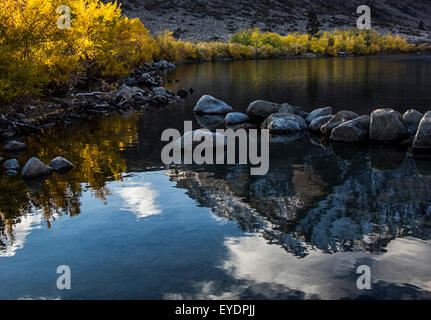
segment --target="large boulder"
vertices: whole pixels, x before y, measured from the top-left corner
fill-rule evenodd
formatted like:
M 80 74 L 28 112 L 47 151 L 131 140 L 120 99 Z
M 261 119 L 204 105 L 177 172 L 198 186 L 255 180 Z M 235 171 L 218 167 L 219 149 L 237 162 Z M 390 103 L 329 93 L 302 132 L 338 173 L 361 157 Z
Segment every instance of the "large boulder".
M 50 162 L 49 166 L 53 168 L 54 170 L 58 172 L 65 171 L 72 169 L 74 166 L 71 162 L 66 159 L 62 157 L 56 157 Z
M 213 97 L 209 95 L 203 95 L 197 103 L 194 109 L 195 114 L 196 113 L 211 114 L 225 114 L 233 111 L 233 108 L 224 102 Z
M 308 126 L 304 119 L 298 115 L 282 113 L 274 113 L 269 116 L 265 119 L 261 125 L 261 128 L 266 128 L 272 133 L 286 133 L 295 132 L 307 129 Z
M 18 171 L 20 167 L 18 162 L 17 159 L 9 159 L 3 163 L 4 168 L 7 170 L 11 170 Z
M 227 125 L 232 125 L 242 123 L 246 123 L 250 121 L 249 117 L 245 114 L 240 112 L 230 112 L 232 113 L 228 113 L 225 118 L 224 121 L 226 124 Z
M 55 170 L 51 167 L 43 163 L 42 161 L 35 157 L 31 157 L 24 166 L 21 173 L 23 178 L 26 179 L 30 179 L 39 177 L 50 174 Z
M 413 153 L 429 153 L 431 150 L 431 111 L 427 111 L 421 120 L 415 136 L 414 139 L 412 147 L 413 149 Z
M 287 103 L 283 103 L 280 108 L 278 112 L 279 113 L 288 113 L 297 115 L 302 117 L 303 118 L 307 117 L 308 115 L 309 114 L 302 109 L 302 108 L 295 106 L 293 106 Z
M 254 121 L 259 122 L 263 121 L 265 119 L 270 115 L 279 111 L 280 107 L 280 105 L 272 102 L 261 100 L 256 100 L 249 104 L 247 111 L 248 116 Z
M 370 116 L 364 115 L 348 121 L 341 124 L 333 129 L 331 133 L 330 139 L 334 141 L 347 142 L 359 142 L 367 140 L 369 136 L 369 132 Z
M 324 108 L 319 108 L 313 111 L 306 117 L 306 121 L 309 123 L 310 123 L 316 118 L 329 115 L 332 115 L 332 107 L 322 107 Z
M 315 118 L 312 120 L 309 126 L 310 130 L 320 132 L 321 127 L 329 121 L 333 119 L 335 117 L 332 115 L 326 115 L 328 116 L 323 116 Z
M 330 135 L 331 131 L 336 127 L 345 122 L 353 119 L 359 117 L 359 115 L 354 112 L 345 110 L 342 110 L 335 114 L 334 118 L 330 120 L 325 124 L 321 127 L 321 132 L 325 134 Z
M 26 145 L 24 143 L 17 141 L 13 140 L 15 141 L 11 141 L 7 142 L 5 146 L 4 147 L 4 151 L 7 152 L 16 152 L 21 151 L 26 149 Z
M 421 113 L 413 109 L 410 109 L 404 113 L 402 117 L 408 128 L 408 133 L 411 135 L 415 135 L 418 128 L 420 122 L 424 115 Z
M 371 116 L 369 134 L 369 138 L 371 141 L 384 142 L 399 141 L 407 138 L 408 134 L 408 129 L 400 113 L 389 108 L 384 109 L 377 109 L 372 112 Z

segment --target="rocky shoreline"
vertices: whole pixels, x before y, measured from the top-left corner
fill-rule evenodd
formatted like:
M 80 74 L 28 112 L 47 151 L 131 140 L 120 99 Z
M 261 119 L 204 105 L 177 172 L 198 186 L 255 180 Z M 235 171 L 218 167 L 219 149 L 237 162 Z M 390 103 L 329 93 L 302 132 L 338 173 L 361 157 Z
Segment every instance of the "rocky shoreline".
M 60 97 L 51 98 L 47 101 L 24 105 L 17 103 L 9 105 L 2 109 L 7 112 L 0 112 L 0 142 L 4 144 L 8 141 L 35 134 L 46 128 L 59 124 L 66 125 L 78 120 L 90 120 L 96 117 L 127 113 L 133 110 L 139 111 L 180 101 L 193 91 L 190 89 L 181 89 L 174 93 L 168 89 L 161 86 L 163 82 L 161 72 L 174 69 L 175 65 L 163 60 L 153 64 L 147 63 L 137 69 L 128 77 L 109 84 L 103 83 L 97 91 L 87 92 L 76 92 Z

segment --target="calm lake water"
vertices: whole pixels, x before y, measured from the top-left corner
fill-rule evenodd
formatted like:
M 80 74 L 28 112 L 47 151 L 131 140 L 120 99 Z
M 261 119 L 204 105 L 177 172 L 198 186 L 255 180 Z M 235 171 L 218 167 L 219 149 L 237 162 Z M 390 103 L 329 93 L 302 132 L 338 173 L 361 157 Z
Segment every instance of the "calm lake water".
M 181 80 L 167 85 L 172 89 L 192 87 L 195 91 L 185 102 L 137 114 L 100 119 L 63 128 L 52 128 L 40 135 L 26 140 L 29 150 L 18 157 L 21 166 L 32 155 L 46 162 L 59 155 L 66 157 L 77 166 L 64 176 L 54 174 L 43 183 L 26 183 L 19 177 L 0 177 L 0 299 L 279 299 L 431 299 L 431 160 L 414 160 L 406 149 L 381 146 L 357 147 L 322 143 L 318 138 L 310 136 L 271 136 L 270 167 L 267 176 L 250 176 L 249 166 L 211 166 L 166 168 L 160 161 L 161 133 L 166 128 L 182 129 L 184 120 L 193 120 L 196 129 L 208 119 L 194 118 L 191 110 L 202 94 L 210 94 L 225 101 L 240 111 L 257 98 L 303 106 L 307 111 L 328 104 L 337 110 L 349 109 L 361 114 L 369 113 L 376 106 L 392 107 L 402 112 L 412 107 L 425 112 L 431 104 L 431 57 L 409 57 L 336 58 L 206 63 L 182 65 L 166 76 L 166 80 Z M 357 290 L 357 269 L 362 264 L 371 268 L 372 290 Z M 71 267 L 71 290 L 57 290 L 57 270 L 61 264 Z

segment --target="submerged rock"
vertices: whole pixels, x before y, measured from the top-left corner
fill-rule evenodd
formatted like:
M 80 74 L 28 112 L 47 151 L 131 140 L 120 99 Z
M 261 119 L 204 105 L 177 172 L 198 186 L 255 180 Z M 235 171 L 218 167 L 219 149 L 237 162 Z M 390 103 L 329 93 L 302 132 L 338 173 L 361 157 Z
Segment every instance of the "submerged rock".
M 4 147 L 4 151 L 7 152 L 15 152 L 22 151 L 26 149 L 26 145 L 24 143 L 17 141 L 8 141 Z
M 402 117 L 408 128 L 408 133 L 411 135 L 415 135 L 418 128 L 420 122 L 424 115 L 421 113 L 413 109 L 410 109 L 404 113 Z
M 367 140 L 369 136 L 369 132 L 370 116 L 364 115 L 365 116 L 358 117 L 354 119 L 343 123 L 333 129 L 331 133 L 330 139 L 334 141 L 347 142 L 359 142 Z
M 18 171 L 20 167 L 18 162 L 17 159 L 10 159 L 6 161 L 5 161 L 3 165 L 6 170 L 11 170 Z
M 280 107 L 280 105 L 276 103 L 271 102 L 262 100 L 257 100 L 250 103 L 247 109 L 247 113 L 251 120 L 258 122 L 260 122 L 264 120 L 270 115 L 279 111 Z
M 316 118 L 324 116 L 332 115 L 332 107 L 322 107 L 324 108 L 319 108 L 313 111 L 306 117 L 306 121 L 309 123 L 310 123 Z
M 309 113 L 305 112 L 303 109 L 297 106 L 293 106 L 287 103 L 283 103 L 280 108 L 278 112 L 279 113 L 285 113 L 294 114 L 299 116 L 303 118 L 305 118 L 307 117 Z
M 431 111 L 427 111 L 421 120 L 415 136 L 414 139 L 412 147 L 413 149 L 413 153 L 429 153 L 431 150 Z
M 332 115 L 326 115 L 328 116 L 323 116 L 315 118 L 312 120 L 309 126 L 310 130 L 320 132 L 321 127 L 329 121 L 333 119 L 335 117 Z
M 249 117 L 245 114 L 240 112 L 230 112 L 232 113 L 228 113 L 224 119 L 224 121 L 226 124 L 227 125 L 232 125 L 241 123 L 245 123 L 250 121 Z
M 354 112 L 346 110 L 342 110 L 335 114 L 335 116 L 320 128 L 322 133 L 330 135 L 332 130 L 336 127 L 345 122 L 353 119 L 359 117 L 359 115 Z
M 384 109 L 378 109 L 374 110 L 371 114 L 369 137 L 370 141 L 386 142 L 399 141 L 407 138 L 408 134 L 408 129 L 400 113 L 389 108 Z
M 272 133 L 286 133 L 299 131 L 304 130 L 308 128 L 307 124 L 303 118 L 297 115 L 285 113 L 274 113 L 267 117 L 261 125 L 262 128 L 267 128 Z
M 225 114 L 233 111 L 233 108 L 224 102 L 209 95 L 203 95 L 197 103 L 194 109 L 195 114 L 196 113 L 213 114 Z
M 35 157 L 31 157 L 24 166 L 21 173 L 24 179 L 30 179 L 40 177 L 52 173 L 54 169 L 51 167 L 43 163 L 42 161 Z
M 53 168 L 56 171 L 66 171 L 72 169 L 74 166 L 71 162 L 66 159 L 62 157 L 56 157 L 50 162 L 49 166 Z

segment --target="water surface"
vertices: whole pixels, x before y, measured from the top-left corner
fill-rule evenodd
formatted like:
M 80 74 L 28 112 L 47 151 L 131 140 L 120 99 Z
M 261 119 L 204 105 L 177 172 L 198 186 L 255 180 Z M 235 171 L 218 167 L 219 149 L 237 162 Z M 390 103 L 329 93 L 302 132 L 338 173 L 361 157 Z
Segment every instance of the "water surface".
M 64 176 L 54 174 L 42 183 L 27 183 L 19 177 L 0 176 L 0 298 L 5 299 L 289 299 L 400 299 L 431 298 L 431 161 L 411 158 L 407 149 L 384 146 L 364 146 L 358 147 L 324 143 L 314 136 L 271 136 L 270 167 L 267 176 L 250 176 L 249 166 L 181 166 L 167 169 L 160 161 L 160 133 L 167 128 L 182 129 L 184 120 L 192 120 L 197 129 L 200 121 L 190 112 L 201 94 L 211 94 L 229 103 L 237 110 L 244 110 L 250 101 L 261 99 L 294 104 L 310 110 L 318 106 L 331 105 L 337 110 L 348 108 L 360 114 L 369 113 L 373 106 L 389 106 L 403 112 L 411 107 L 426 112 L 431 98 L 430 57 L 406 57 L 342 58 L 228 62 L 182 65 L 166 76 L 166 80 L 181 80 L 167 85 L 174 89 L 194 87 L 195 92 L 185 102 L 136 114 L 100 119 L 63 128 L 51 128 L 39 136 L 27 139 L 29 150 L 18 157 L 21 166 L 32 155 L 47 162 L 60 154 L 75 163 L 75 168 Z M 357 290 L 355 270 L 360 264 L 371 267 L 372 289 L 367 291 Z M 69 265 L 72 272 L 72 290 L 58 290 L 56 268 L 61 265 Z

